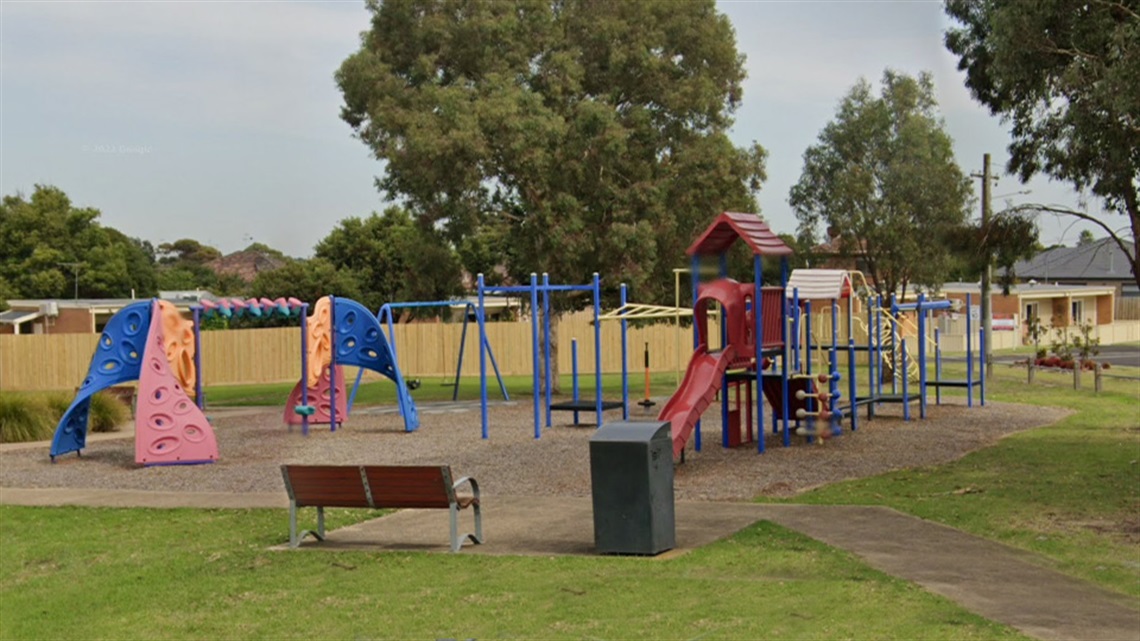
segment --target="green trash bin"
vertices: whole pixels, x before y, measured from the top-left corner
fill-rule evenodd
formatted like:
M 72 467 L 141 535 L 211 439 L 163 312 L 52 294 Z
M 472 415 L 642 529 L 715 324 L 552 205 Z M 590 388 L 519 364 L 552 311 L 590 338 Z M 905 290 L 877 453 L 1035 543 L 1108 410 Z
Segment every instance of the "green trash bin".
M 604 554 L 654 555 L 675 548 L 674 473 L 670 422 L 613 422 L 601 427 L 589 440 L 595 542 L 597 553 Z

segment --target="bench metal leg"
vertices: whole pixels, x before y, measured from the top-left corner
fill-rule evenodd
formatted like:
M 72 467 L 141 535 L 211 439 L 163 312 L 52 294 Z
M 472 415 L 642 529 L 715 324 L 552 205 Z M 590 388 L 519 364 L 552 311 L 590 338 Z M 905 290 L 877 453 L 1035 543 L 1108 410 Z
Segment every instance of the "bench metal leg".
M 449 508 L 450 514 L 450 529 L 451 551 L 456 552 L 460 551 L 463 541 L 469 539 L 475 544 L 479 544 L 483 543 L 481 514 L 480 505 L 474 504 L 475 524 L 475 534 L 466 533 L 461 537 L 459 536 L 458 519 L 460 509 L 457 503 L 451 503 Z
M 292 548 L 297 548 L 305 537 L 311 535 L 319 541 L 325 541 L 324 507 L 317 507 L 317 531 L 305 530 L 298 533 L 297 524 L 297 514 L 298 510 L 295 501 L 290 501 L 290 539 L 289 546 Z

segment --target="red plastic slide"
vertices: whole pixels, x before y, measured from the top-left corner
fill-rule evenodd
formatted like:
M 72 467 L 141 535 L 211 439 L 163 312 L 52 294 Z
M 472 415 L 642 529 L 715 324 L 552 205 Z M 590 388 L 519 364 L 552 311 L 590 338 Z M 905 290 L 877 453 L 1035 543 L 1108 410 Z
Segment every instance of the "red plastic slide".
M 673 454 L 675 458 L 680 455 L 702 413 L 712 401 L 721 386 L 724 374 L 729 364 L 733 360 L 735 351 L 731 345 L 716 353 L 708 353 L 706 345 L 700 345 L 693 354 L 680 387 L 665 405 L 658 416 L 658 420 L 671 421 L 671 431 L 673 442 Z

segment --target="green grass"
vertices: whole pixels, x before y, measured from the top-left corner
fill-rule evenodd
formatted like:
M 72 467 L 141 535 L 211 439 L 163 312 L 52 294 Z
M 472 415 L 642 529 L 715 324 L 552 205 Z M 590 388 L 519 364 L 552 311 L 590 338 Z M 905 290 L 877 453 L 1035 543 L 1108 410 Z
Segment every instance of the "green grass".
M 293 382 L 255 385 L 209 386 L 204 390 L 208 406 L 220 407 L 243 406 L 282 406 L 293 387 Z M 362 383 L 354 403 L 362 405 L 396 405 L 394 384 L 387 380 Z M 453 388 L 443 384 L 454 382 L 454 378 L 421 377 L 422 386 L 411 393 L 417 402 L 452 401 Z M 503 380 L 512 399 L 530 399 L 533 393 L 531 376 L 506 376 Z M 651 379 L 651 396 L 666 396 L 674 392 L 677 386 L 674 372 L 652 374 Z M 461 378 L 459 400 L 479 400 L 479 380 L 474 377 Z M 602 377 L 605 398 L 620 399 L 621 379 L 620 374 L 607 374 Z M 644 397 L 644 383 L 642 378 L 635 375 L 630 380 L 630 398 L 632 402 Z M 590 375 L 579 377 L 581 398 L 594 398 L 594 377 Z M 488 399 L 502 400 L 497 381 L 488 378 Z M 561 379 L 563 396 L 570 396 L 572 383 L 570 375 L 562 375 Z M 356 370 L 346 370 L 346 386 L 351 389 Z
M 794 497 L 793 503 L 881 504 L 1037 553 L 1047 565 L 1129 595 L 1140 597 L 1140 381 L 1105 379 L 1105 393 L 1093 394 L 1093 374 L 1085 372 L 1082 391 L 1072 390 L 1072 374 L 1039 372 L 1034 385 L 1025 385 L 1025 370 L 998 365 L 987 399 L 1028 404 L 1026 411 L 1058 416 L 1053 407 L 1076 410 L 1072 415 L 1051 426 L 1015 435 L 952 463 L 885 474 L 876 477 L 834 484 Z M 1137 368 L 1113 368 L 1113 373 L 1140 377 Z M 919 421 L 913 429 L 924 429 Z
M 0 638 L 171 639 L 259 638 L 287 639 L 472 638 L 651 638 L 655 639 L 842 638 L 1005 639 L 1022 637 L 917 587 L 871 569 L 849 555 L 768 523 L 758 523 L 729 539 L 672 560 L 600 557 L 501 557 L 407 553 L 323 552 L 272 552 L 265 548 L 284 541 L 287 518 L 283 510 L 172 510 L 0 507 L 5 544 L 0 549 Z M 342 526 L 366 513 L 333 511 L 329 525 Z

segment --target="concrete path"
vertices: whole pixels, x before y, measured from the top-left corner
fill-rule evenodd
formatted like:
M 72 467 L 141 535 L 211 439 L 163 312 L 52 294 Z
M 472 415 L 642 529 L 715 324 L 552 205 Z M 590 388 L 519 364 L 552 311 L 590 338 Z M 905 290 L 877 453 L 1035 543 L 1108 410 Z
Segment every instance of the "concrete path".
M 984 617 L 1011 626 L 1031 636 L 1049 640 L 1140 641 L 1140 614 L 1135 601 L 1044 567 L 1031 554 L 886 508 L 875 506 L 768 505 L 721 502 L 677 502 L 676 507 L 677 549 L 655 558 L 671 558 L 730 535 L 759 520 L 771 521 L 856 555 L 878 570 L 913 582 Z M 593 555 L 592 505 L 589 498 L 485 496 L 485 545 L 466 544 L 461 554 L 526 555 Z M 101 490 L 0 488 L 0 503 L 27 505 L 66 505 L 169 508 L 286 507 L 286 494 L 191 493 Z M 446 553 L 448 549 L 448 515 L 446 510 L 403 510 L 391 515 L 330 532 L 326 543 L 305 542 L 301 550 L 348 550 L 371 551 L 408 550 Z M 461 514 L 461 530 L 472 530 L 470 510 Z M 302 515 L 301 527 L 313 527 L 311 509 Z M 282 538 L 287 534 L 286 517 L 282 514 Z

